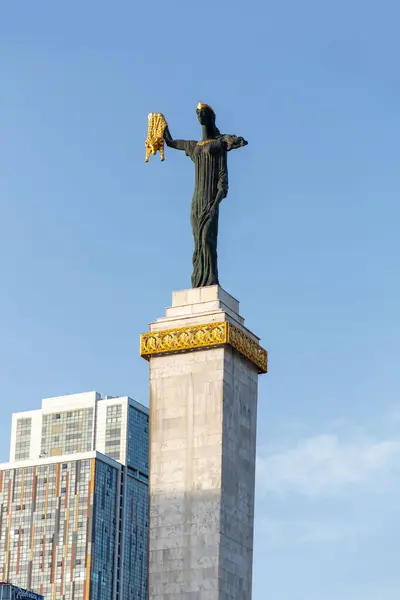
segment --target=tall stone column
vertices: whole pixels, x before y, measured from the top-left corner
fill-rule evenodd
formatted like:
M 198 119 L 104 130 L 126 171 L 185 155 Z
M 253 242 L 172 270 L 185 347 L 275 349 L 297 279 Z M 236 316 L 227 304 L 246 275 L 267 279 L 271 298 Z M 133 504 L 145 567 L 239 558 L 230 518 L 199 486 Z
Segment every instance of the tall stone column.
M 141 355 L 150 362 L 150 513 L 149 536 L 149 600 L 250 600 L 252 586 L 253 536 L 258 374 L 267 372 L 267 353 L 259 345 L 259 339 L 244 326 L 244 320 L 239 313 L 239 303 L 218 285 L 173 293 L 173 301 L 165 316 L 150 324 L 150 332 L 141 335 Z

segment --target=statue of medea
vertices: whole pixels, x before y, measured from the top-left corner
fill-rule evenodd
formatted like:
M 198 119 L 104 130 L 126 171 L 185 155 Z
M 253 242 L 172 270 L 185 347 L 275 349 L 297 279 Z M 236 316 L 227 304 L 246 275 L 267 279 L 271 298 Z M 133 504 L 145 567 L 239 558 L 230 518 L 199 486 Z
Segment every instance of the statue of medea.
M 160 151 L 161 160 L 164 160 L 164 142 L 168 147 L 178 150 L 182 150 L 195 163 L 195 187 L 191 207 L 191 223 L 194 241 L 192 288 L 214 285 L 218 284 L 217 245 L 218 232 L 219 204 L 227 196 L 228 186 L 227 152 L 248 145 L 243 137 L 233 135 L 221 134 L 216 125 L 215 111 L 208 105 L 199 103 L 196 110 L 197 116 L 202 128 L 202 141 L 172 139 L 167 122 L 161 113 L 150 113 L 149 117 L 148 132 L 146 143 L 146 163 L 150 155 Z

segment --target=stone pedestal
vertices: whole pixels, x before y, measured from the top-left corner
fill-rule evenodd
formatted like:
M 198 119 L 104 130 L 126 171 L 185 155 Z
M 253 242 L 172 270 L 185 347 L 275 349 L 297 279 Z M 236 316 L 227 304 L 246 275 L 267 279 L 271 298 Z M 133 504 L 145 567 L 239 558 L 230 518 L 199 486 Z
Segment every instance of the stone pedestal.
M 149 535 L 149 600 L 251 600 L 252 578 L 256 430 L 258 374 L 267 370 L 267 353 L 258 345 L 259 339 L 245 328 L 238 302 L 218 286 L 174 292 L 172 306 L 166 310 L 166 315 L 150 325 L 150 332 L 141 336 L 141 355 L 150 361 L 150 512 Z

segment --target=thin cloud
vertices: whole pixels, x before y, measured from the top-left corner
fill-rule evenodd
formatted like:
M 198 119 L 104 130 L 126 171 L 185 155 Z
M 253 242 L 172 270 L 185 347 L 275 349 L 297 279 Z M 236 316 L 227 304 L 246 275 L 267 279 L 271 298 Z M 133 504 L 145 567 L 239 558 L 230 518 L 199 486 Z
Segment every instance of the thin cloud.
M 377 441 L 358 439 L 350 442 L 342 440 L 336 435 L 321 435 L 302 439 L 293 447 L 276 452 L 262 453 L 257 458 L 257 482 L 260 489 L 270 493 L 281 494 L 295 493 L 311 497 L 333 495 L 358 486 L 385 486 L 392 482 L 399 468 L 400 460 L 400 441 L 396 439 Z

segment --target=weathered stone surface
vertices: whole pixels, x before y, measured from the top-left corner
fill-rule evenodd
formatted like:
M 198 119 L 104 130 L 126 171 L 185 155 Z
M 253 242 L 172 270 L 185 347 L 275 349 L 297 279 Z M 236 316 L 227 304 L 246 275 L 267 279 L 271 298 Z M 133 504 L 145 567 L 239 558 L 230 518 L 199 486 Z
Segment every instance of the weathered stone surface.
M 230 346 L 150 358 L 150 421 L 151 425 L 150 452 L 150 516 L 149 591 L 150 600 L 250 600 L 252 576 L 257 394 L 257 368 Z M 244 329 L 238 302 L 217 286 L 174 292 L 172 306 L 165 317 L 150 326 L 153 330 L 228 319 Z

